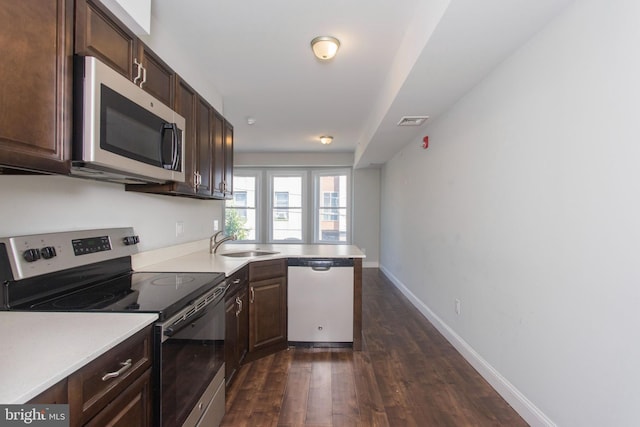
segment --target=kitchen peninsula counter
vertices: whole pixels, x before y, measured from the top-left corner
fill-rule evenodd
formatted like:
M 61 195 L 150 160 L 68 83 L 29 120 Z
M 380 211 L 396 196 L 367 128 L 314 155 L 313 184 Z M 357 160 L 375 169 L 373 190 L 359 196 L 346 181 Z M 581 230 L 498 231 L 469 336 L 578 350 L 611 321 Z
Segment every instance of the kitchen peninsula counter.
M 0 349 L 0 404 L 22 404 L 30 400 L 155 321 L 158 314 L 140 313 L 77 313 L 0 311 L 0 333 L 2 337 L 2 345 Z
M 169 248 L 135 255 L 133 257 L 134 270 L 141 271 L 190 272 L 223 272 L 228 276 L 232 274 L 250 262 L 273 259 L 290 258 L 365 258 L 365 254 L 355 245 L 288 244 L 260 244 L 228 243 L 221 246 L 216 254 L 209 254 L 208 241 L 202 241 L 189 246 Z M 223 254 L 255 250 L 274 252 L 273 254 L 249 257 L 230 257 Z M 193 252 L 183 253 L 190 250 Z
M 366 256 L 356 245 L 300 244 L 261 244 L 227 243 L 220 247 L 216 254 L 209 254 L 209 239 L 201 241 L 134 255 L 132 259 L 134 271 L 196 272 L 222 272 L 228 277 L 250 263 L 277 259 L 300 258 L 323 258 L 327 259 L 346 258 L 353 258 L 355 262 L 353 284 L 353 335 L 353 349 L 357 351 L 362 350 L 362 260 Z M 244 257 L 231 257 L 224 254 L 250 251 L 267 251 L 275 253 L 265 255 Z

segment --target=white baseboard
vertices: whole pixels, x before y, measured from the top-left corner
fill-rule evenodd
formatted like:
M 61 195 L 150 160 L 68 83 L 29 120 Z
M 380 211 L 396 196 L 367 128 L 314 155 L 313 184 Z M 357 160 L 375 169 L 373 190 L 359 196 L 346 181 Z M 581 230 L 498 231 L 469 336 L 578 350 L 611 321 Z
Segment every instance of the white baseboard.
M 383 266 L 379 266 L 380 269 L 390 280 L 435 327 L 478 372 L 514 409 L 528 423 L 534 427 L 556 427 L 555 423 L 550 419 L 515 387 L 484 359 L 461 337 L 420 300 L 396 277 Z

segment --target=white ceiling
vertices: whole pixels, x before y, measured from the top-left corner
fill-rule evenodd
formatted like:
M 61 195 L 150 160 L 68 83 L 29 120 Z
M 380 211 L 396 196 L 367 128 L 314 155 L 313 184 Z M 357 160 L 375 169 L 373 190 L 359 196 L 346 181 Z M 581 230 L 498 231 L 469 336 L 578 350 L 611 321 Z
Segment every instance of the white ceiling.
M 249 152 L 355 152 L 355 167 L 365 167 L 383 163 L 408 143 L 422 137 L 428 124 L 417 127 L 396 127 L 401 116 L 428 115 L 433 120 L 482 79 L 487 73 L 536 32 L 572 0 L 326 0 L 319 2 L 304 0 L 152 0 L 152 15 L 155 22 L 172 32 L 175 43 L 198 62 L 223 100 L 225 117 L 234 125 L 235 150 Z M 337 55 L 331 62 L 321 62 L 312 55 L 310 40 L 319 35 L 332 35 L 342 42 Z M 325 147 L 319 143 L 319 135 L 334 136 L 334 143 Z M 249 116 L 257 122 L 251 126 L 247 122 Z

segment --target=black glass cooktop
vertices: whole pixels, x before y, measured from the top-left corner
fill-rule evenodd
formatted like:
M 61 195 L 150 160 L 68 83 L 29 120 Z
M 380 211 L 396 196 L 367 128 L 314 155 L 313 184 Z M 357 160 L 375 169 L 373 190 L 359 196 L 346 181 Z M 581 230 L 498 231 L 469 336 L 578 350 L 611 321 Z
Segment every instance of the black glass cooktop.
M 194 299 L 213 288 L 225 279 L 224 273 L 131 273 L 60 295 L 13 307 L 18 310 L 53 311 L 108 311 L 131 312 L 154 312 L 159 314 L 160 321 L 164 320 L 183 308 Z

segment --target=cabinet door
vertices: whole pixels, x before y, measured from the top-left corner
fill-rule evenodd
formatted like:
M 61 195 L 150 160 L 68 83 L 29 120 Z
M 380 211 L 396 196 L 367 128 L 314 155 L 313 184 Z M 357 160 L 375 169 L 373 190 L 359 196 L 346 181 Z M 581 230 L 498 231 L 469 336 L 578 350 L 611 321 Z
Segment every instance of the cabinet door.
M 177 192 L 185 194 L 195 194 L 195 177 L 197 148 L 196 139 L 196 113 L 198 97 L 196 92 L 183 80 L 177 77 L 175 106 L 176 112 L 185 118 L 184 140 L 185 148 L 185 183 L 177 183 Z
M 224 125 L 225 125 L 224 140 L 224 175 L 223 179 L 224 185 L 224 194 L 225 198 L 230 199 L 233 194 L 233 126 L 225 120 Z
M 248 351 L 249 345 L 249 301 L 247 285 L 245 284 L 238 294 L 238 298 L 240 302 L 240 311 L 238 317 L 238 336 L 237 338 L 238 342 L 237 344 L 238 350 L 237 350 L 239 362 L 241 365 Z
M 286 331 L 287 333 L 286 286 L 286 277 L 279 277 L 255 282 L 250 282 L 249 299 L 249 353 L 263 349 L 274 347 L 279 347 L 282 343 L 286 346 L 287 342 Z
M 239 366 L 238 349 L 238 305 L 236 301 L 237 293 L 235 293 L 227 297 L 225 304 L 225 326 L 226 330 L 225 335 L 225 375 L 226 385 L 229 386 Z
M 73 0 L 22 0 L 0 2 L 0 49 L 2 53 L 0 64 L 0 78 L 3 83 L 0 101 L 0 173 L 3 167 L 68 174 L 71 148 L 71 117 L 73 18 Z
M 213 121 L 213 168 L 212 172 L 214 185 L 214 196 L 218 198 L 224 198 L 224 118 L 214 110 Z
M 138 75 L 138 67 L 134 67 L 134 58 L 137 62 L 137 37 L 116 18 L 98 0 L 78 0 L 76 3 L 75 32 L 75 54 L 96 57 L 132 81 Z
M 154 53 L 154 52 L 141 42 L 138 42 L 139 50 L 138 56 L 143 68 L 143 80 L 139 82 L 142 88 L 156 98 L 170 107 L 174 105 L 174 96 L 175 92 L 176 76 L 175 72 Z
M 197 103 L 196 136 L 196 171 L 199 175 L 200 182 L 197 186 L 197 194 L 200 196 L 209 197 L 213 194 L 212 181 L 212 114 L 213 109 L 209 105 L 203 98 L 199 97 Z

